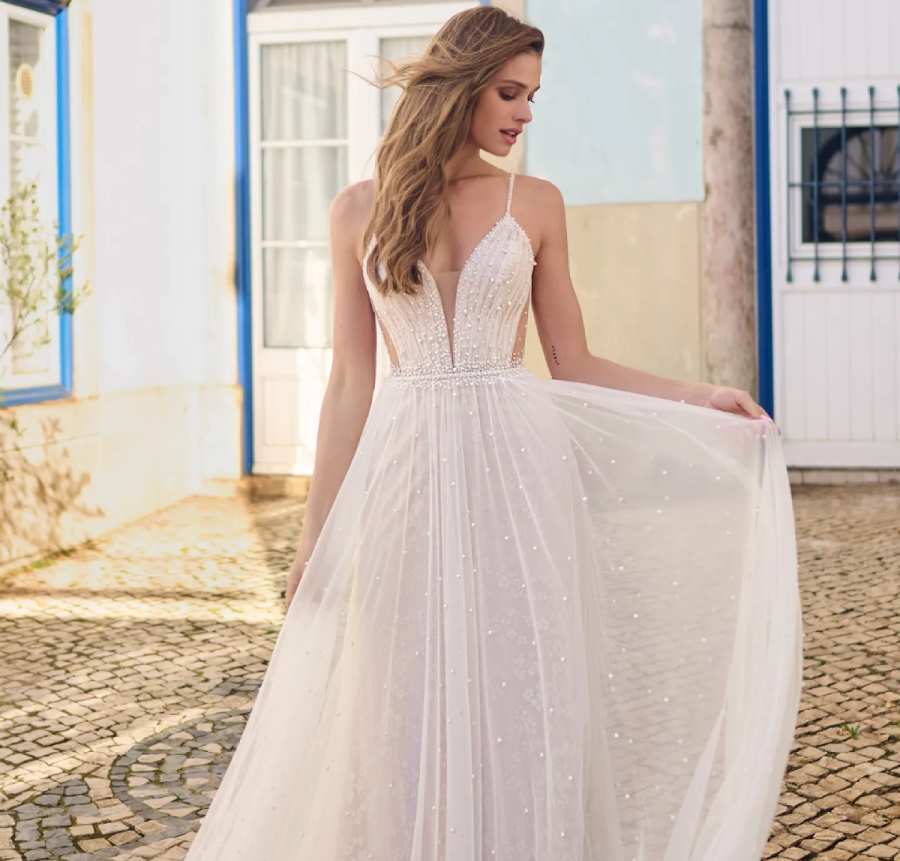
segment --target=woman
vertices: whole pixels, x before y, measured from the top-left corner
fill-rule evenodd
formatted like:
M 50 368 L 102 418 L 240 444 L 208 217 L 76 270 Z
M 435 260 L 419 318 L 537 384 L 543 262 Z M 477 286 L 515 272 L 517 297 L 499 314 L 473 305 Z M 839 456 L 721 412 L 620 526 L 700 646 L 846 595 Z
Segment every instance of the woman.
M 191 851 L 190 861 L 360 861 L 757 861 L 769 830 L 798 705 L 800 629 L 791 503 L 777 430 L 746 391 L 659 378 L 590 355 L 568 270 L 563 200 L 550 182 L 508 175 L 480 158 L 480 151 L 506 156 L 532 115 L 530 103 L 539 85 L 543 36 L 498 8 L 478 7 L 451 18 L 423 55 L 386 80 L 405 86 L 377 155 L 375 180 L 347 188 L 333 203 L 334 361 L 321 416 L 316 465 L 299 550 L 287 582 L 288 613 L 244 735 Z M 537 379 L 520 364 L 530 298 L 552 380 Z M 377 324 L 389 345 L 393 369 L 373 404 Z

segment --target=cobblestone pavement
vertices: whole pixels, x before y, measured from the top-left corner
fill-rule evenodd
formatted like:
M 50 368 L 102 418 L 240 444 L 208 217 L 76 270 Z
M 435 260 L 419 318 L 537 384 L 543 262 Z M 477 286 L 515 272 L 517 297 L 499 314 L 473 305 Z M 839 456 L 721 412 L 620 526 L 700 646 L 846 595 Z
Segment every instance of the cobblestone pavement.
M 0 580 L 0 859 L 182 859 L 239 738 L 283 617 L 283 577 L 292 557 L 303 505 L 298 498 L 244 497 L 195 497 L 67 556 L 40 563 Z M 900 649 L 895 615 L 900 609 L 900 489 L 897 485 L 795 487 L 806 619 L 806 685 L 796 741 L 766 859 L 900 859 Z
M 831 861 L 900 858 L 900 588 L 900 485 L 883 484 L 836 487 L 805 485 L 794 489 L 805 620 L 805 685 L 797 733 L 771 839 L 766 848 L 766 858 Z

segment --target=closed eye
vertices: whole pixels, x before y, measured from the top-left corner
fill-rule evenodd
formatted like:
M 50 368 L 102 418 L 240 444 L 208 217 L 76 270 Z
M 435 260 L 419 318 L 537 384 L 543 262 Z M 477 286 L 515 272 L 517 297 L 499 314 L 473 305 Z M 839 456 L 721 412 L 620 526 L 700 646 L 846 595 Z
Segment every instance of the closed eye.
M 502 100 L 510 101 L 515 100 L 516 96 L 511 94 L 505 93 L 500 93 Z M 528 97 L 528 101 L 533 104 L 535 103 L 534 97 Z

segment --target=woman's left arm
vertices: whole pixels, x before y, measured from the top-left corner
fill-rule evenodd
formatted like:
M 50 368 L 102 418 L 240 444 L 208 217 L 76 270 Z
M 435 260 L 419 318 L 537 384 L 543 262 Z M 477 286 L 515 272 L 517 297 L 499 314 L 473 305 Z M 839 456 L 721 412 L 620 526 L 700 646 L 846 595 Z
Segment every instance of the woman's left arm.
M 556 379 L 580 382 L 698 405 L 755 418 L 768 416 L 748 393 L 739 389 L 703 383 L 690 383 L 646 373 L 594 355 L 588 349 L 582 312 L 570 277 L 564 203 L 560 191 L 548 181 L 532 180 L 531 188 L 537 211 L 541 213 L 540 238 L 532 284 L 532 301 L 536 327 L 551 375 Z

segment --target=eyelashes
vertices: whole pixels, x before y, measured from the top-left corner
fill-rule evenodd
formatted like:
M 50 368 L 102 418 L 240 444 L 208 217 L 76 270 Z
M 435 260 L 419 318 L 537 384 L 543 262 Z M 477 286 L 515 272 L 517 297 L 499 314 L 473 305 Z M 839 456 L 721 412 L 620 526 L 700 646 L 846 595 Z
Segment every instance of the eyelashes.
M 506 101 L 510 101 L 515 100 L 516 96 L 506 93 L 500 93 L 501 98 Z M 536 100 L 532 97 L 528 98 L 529 103 L 534 104 Z

